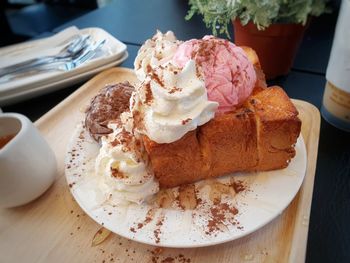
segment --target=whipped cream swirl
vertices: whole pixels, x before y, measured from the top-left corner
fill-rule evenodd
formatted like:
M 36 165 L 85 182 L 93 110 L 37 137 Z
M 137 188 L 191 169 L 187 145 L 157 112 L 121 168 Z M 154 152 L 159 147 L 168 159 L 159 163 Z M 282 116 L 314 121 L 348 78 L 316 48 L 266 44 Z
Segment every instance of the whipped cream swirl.
M 160 66 L 149 72 L 145 80 L 137 90 L 136 103 L 134 98 L 134 104 L 133 111 L 134 119 L 141 123 L 136 123 L 136 127 L 137 131 L 146 135 L 152 140 L 158 143 L 170 143 L 178 140 L 188 132 L 192 130 L 214 118 L 215 112 L 218 106 L 217 102 L 208 101 L 207 93 L 204 82 L 197 74 L 196 66 L 194 61 L 190 60 L 183 68 L 179 68 L 170 62 L 164 65 Z M 139 120 L 135 118 L 139 113 L 143 116 Z
M 169 31 L 164 34 L 158 31 L 152 38 L 147 40 L 142 46 L 139 51 L 137 57 L 135 58 L 134 65 L 135 72 L 139 80 L 143 81 L 149 71 L 161 65 L 165 64 L 171 60 L 181 42 L 177 40 L 173 32 Z
M 97 175 L 104 177 L 104 186 L 105 190 L 110 196 L 112 200 L 121 203 L 128 201 L 140 204 L 146 200 L 146 199 L 159 191 L 159 185 L 151 171 L 148 170 L 147 164 L 144 160 L 142 145 L 136 137 L 127 131 L 123 127 L 120 123 L 110 123 L 109 127 L 114 131 L 106 137 L 101 137 L 102 146 L 95 162 L 95 170 Z

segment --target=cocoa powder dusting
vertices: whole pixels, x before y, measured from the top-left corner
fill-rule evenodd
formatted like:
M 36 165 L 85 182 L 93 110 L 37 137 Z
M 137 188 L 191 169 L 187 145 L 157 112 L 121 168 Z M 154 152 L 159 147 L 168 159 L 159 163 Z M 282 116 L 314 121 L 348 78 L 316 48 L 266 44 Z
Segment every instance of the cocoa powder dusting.
M 170 263 L 174 262 L 183 263 L 191 263 L 191 259 L 190 258 L 186 258 L 183 254 L 173 255 L 163 255 L 162 257 L 163 249 L 161 248 L 156 248 L 153 250 L 149 251 L 151 254 L 151 262 L 156 263 Z
M 152 101 L 153 99 L 153 95 L 151 89 L 149 81 L 148 83 L 146 83 L 144 87 L 145 87 L 145 103 L 149 105 Z
M 138 110 L 134 110 L 133 112 L 134 126 L 139 129 L 142 130 L 144 129 L 143 116 Z
M 172 257 L 167 257 L 160 262 L 162 263 L 170 263 L 175 262 L 175 259 Z
M 176 93 L 174 92 L 182 91 L 182 89 L 178 87 L 172 87 L 168 93 L 171 94 Z
M 125 175 L 117 169 L 116 168 L 112 168 L 111 166 L 110 171 L 111 169 L 111 174 L 114 178 L 118 178 L 121 179 L 125 178 Z
M 161 232 L 160 229 L 156 229 L 155 231 L 154 229 L 155 242 L 158 244 L 160 241 L 160 236 Z
M 149 73 L 152 79 L 153 80 L 157 82 L 161 87 L 164 87 L 164 84 L 157 73 L 153 71 L 151 67 L 148 64 L 147 69 L 147 73 Z M 148 67 L 148 65 L 150 67 L 150 71 Z
M 110 144 L 114 147 L 120 144 L 120 142 L 117 138 L 113 140 Z
M 192 51 L 191 55 L 191 59 L 194 59 L 200 68 L 202 67 L 202 64 L 209 60 L 209 57 L 213 56 L 214 52 L 217 48 L 219 46 L 225 46 L 228 50 L 230 42 L 227 40 L 216 39 L 216 41 L 207 41 L 203 40 L 198 42 L 198 46 Z M 197 77 L 200 77 L 201 75 L 198 71 L 198 66 L 197 68 Z M 216 59 L 215 59 L 213 64 L 217 64 Z M 196 57 L 203 58 L 201 59 L 196 59 Z
M 153 77 L 156 82 L 162 87 L 164 87 L 164 84 L 161 80 L 157 74 L 153 74 Z
M 157 228 L 153 231 L 154 233 L 155 241 L 157 244 L 160 243 L 161 227 L 163 225 L 164 219 L 164 215 L 161 215 L 156 224 Z
M 150 251 L 152 255 L 151 259 L 153 263 L 157 263 L 159 258 L 159 256 L 163 251 L 163 249 L 161 248 L 155 248 L 155 249 Z
M 149 209 L 147 213 L 145 218 L 143 222 L 140 222 L 135 225 L 135 227 L 131 227 L 130 230 L 132 232 L 136 233 L 137 231 L 138 230 L 142 228 L 146 225 L 150 223 L 153 220 L 155 212 L 155 209 Z
M 146 71 L 147 73 L 151 73 L 152 72 L 152 68 L 149 63 L 146 67 Z
M 246 186 L 245 186 L 243 181 L 239 180 L 236 181 L 235 180 L 232 186 L 234 189 L 236 193 L 242 192 L 242 191 L 246 190 Z
M 182 120 L 182 125 L 186 125 L 186 124 L 193 119 L 190 118 L 186 118 L 188 119 Z
M 228 225 L 226 224 L 230 224 L 234 225 L 237 224 L 237 223 L 234 218 L 238 213 L 238 209 L 234 207 L 230 207 L 227 203 L 221 203 L 213 206 L 210 210 L 210 215 L 211 219 L 209 220 L 208 221 L 206 234 L 210 235 L 217 232 L 221 230 L 222 227 Z
M 155 210 L 154 209 L 150 209 L 147 213 L 146 217 L 144 221 L 144 224 L 146 224 L 150 223 L 153 219 L 155 212 Z

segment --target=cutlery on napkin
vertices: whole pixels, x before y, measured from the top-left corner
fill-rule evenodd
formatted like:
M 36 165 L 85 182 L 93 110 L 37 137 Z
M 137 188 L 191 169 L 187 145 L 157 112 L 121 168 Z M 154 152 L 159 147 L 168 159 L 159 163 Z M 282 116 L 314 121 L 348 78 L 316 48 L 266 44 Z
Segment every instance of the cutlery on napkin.
M 2 57 L 0 64 L 0 83 L 2 83 L 15 79 L 21 78 L 48 71 L 68 71 L 73 69 L 93 58 L 102 48 L 106 41 L 106 39 L 94 41 L 90 35 L 82 36 L 79 30 L 75 27 L 71 27 L 47 39 L 44 46 L 42 43 L 37 46 L 33 45 L 28 48 L 14 54 L 10 52 Z M 60 44 L 52 47 L 53 42 Z M 38 58 L 37 52 L 40 54 Z
M 83 46 L 83 49 L 79 50 L 75 55 L 58 59 L 54 57 L 47 57 L 42 59 L 44 59 L 43 63 L 40 63 L 40 60 L 29 61 L 33 63 L 16 70 L 10 71 L 8 73 L 2 74 L 0 68 L 0 83 L 6 82 L 15 79 L 26 77 L 26 76 L 42 72 L 53 71 L 57 70 L 62 71 L 68 71 L 74 69 L 84 63 L 93 58 L 96 54 L 103 46 L 106 42 L 106 38 L 97 42 Z

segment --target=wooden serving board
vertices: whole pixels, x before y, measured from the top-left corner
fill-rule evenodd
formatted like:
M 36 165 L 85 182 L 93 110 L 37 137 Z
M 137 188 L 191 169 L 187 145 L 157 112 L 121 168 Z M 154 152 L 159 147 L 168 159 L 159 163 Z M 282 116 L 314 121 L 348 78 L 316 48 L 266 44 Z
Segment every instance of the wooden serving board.
M 307 152 L 307 173 L 300 191 L 288 208 L 279 216 L 263 228 L 243 238 L 223 244 L 204 248 L 182 249 L 158 248 L 138 243 L 121 237 L 112 233 L 105 241 L 96 246 L 92 245 L 93 237 L 101 227 L 84 213 L 77 204 L 70 193 L 64 174 L 64 158 L 67 144 L 79 120 L 79 111 L 84 111 L 91 98 L 105 85 L 127 80 L 132 83 L 136 80 L 132 70 L 123 68 L 113 68 L 98 75 L 88 82 L 36 122 L 37 127 L 46 138 L 56 155 L 58 164 L 58 174 L 55 182 L 49 190 L 36 200 L 24 206 L 10 209 L 0 209 L 0 262 L 303 262 L 305 258 L 310 213 L 318 147 L 320 120 L 319 112 L 316 107 L 306 102 L 298 100 L 293 100 L 299 111 L 302 122 L 302 134 L 305 141 Z

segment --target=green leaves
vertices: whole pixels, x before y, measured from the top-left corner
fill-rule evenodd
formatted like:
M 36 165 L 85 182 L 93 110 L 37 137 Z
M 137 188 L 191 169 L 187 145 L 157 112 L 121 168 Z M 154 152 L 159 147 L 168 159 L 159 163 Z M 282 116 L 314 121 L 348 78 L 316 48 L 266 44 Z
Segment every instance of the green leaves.
M 273 23 L 298 23 L 305 24 L 309 16 L 318 16 L 325 12 L 329 11 L 326 5 L 328 0 L 254 0 L 189 0 L 190 9 L 185 18 L 187 20 L 191 19 L 195 14 L 199 14 L 203 16 L 203 20 L 207 28 L 211 28 L 214 35 L 221 34 L 225 34 L 229 37 L 227 26 L 231 21 L 233 19 L 239 19 L 244 26 L 251 21 L 261 30 Z
M 233 10 L 229 7 L 226 0 L 189 0 L 190 9 L 187 14 L 185 18 L 187 20 L 191 19 L 194 14 L 199 14 L 203 16 L 203 20 L 207 28 L 211 28 L 214 35 L 218 35 L 218 29 L 220 34 L 224 34 L 229 35 L 228 31 L 227 26 L 230 22 L 232 17 L 234 14 Z
M 263 29 L 269 26 L 274 18 L 278 16 L 278 13 L 281 1 L 276 0 L 252 1 L 245 0 L 238 2 L 238 1 L 234 4 L 236 5 L 240 4 L 242 8 L 241 9 L 234 18 L 241 20 L 242 25 L 246 25 L 249 21 L 253 21 L 259 29 Z

